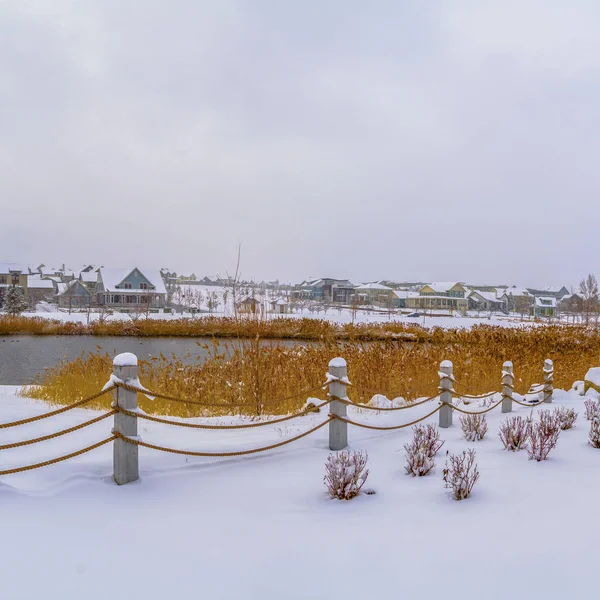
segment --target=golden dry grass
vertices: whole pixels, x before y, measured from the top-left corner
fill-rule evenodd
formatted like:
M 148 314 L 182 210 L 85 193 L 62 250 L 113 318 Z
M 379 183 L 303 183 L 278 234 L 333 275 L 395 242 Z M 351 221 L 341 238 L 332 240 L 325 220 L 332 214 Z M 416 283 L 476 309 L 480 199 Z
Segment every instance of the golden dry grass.
M 555 364 L 555 387 L 569 389 L 574 381 L 582 379 L 589 367 L 597 365 L 600 359 L 600 335 L 598 331 L 573 326 L 541 327 L 528 330 L 480 326 L 467 331 L 446 331 L 439 329 L 430 331 L 428 343 L 339 341 L 324 339 L 317 343 L 285 347 L 279 344 L 261 344 L 259 339 L 228 342 L 227 348 L 216 342 L 209 347 L 210 355 L 204 362 L 195 364 L 163 356 L 140 363 L 140 380 L 145 386 L 159 393 L 211 403 L 225 403 L 229 408 L 205 411 L 196 407 L 168 401 L 140 399 L 141 408 L 152 413 L 179 416 L 233 413 L 253 415 L 268 414 L 286 414 L 300 409 L 306 401 L 306 395 L 281 400 L 324 382 L 329 359 L 342 355 L 348 362 L 349 377 L 354 385 L 348 393 L 354 401 L 367 402 L 373 394 L 363 388 L 412 399 L 435 394 L 438 386 L 438 365 L 444 358 L 454 361 L 456 379 L 475 394 L 500 389 L 501 368 L 504 360 L 512 360 L 515 368 L 517 392 L 524 393 L 531 383 L 541 383 L 544 358 L 551 358 Z M 111 371 L 111 359 L 107 354 L 91 353 L 71 362 L 62 362 L 40 375 L 33 383 L 42 387 L 27 389 L 24 394 L 59 404 L 69 403 L 95 393 L 107 381 Z M 110 398 L 105 397 L 90 406 L 97 408 L 109 406 Z M 313 396 L 325 398 L 323 391 Z
M 423 340 L 428 337 L 427 330 L 417 325 L 393 322 L 378 324 L 349 324 L 341 325 L 320 319 L 306 318 L 275 318 L 267 320 L 250 318 L 218 317 L 181 318 L 169 320 L 146 318 L 128 321 L 118 320 L 94 321 L 88 325 L 82 323 L 66 322 L 38 317 L 31 317 L 0 315 L 0 335 L 17 334 L 40 335 L 94 335 L 98 336 L 187 337 L 253 338 L 257 336 L 263 339 L 292 339 L 317 341 L 327 339 L 378 340 L 392 339 Z

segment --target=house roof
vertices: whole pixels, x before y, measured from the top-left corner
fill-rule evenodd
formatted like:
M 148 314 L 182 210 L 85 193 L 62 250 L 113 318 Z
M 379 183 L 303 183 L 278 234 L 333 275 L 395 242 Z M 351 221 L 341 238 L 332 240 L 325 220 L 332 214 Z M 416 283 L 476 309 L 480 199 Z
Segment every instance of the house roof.
M 413 297 L 418 297 L 420 293 L 416 292 L 407 290 L 394 290 L 394 294 L 399 298 L 401 299 L 405 299 Z
M 505 289 L 502 295 L 506 294 L 507 296 L 518 297 L 530 297 L 531 293 L 525 288 L 514 286 Z
M 68 282 L 61 282 L 57 283 L 57 295 L 62 295 L 70 291 L 72 288 L 79 287 L 89 294 L 89 292 L 78 279 L 74 279 Z
M 54 286 L 52 281 L 48 279 L 43 279 L 38 276 L 29 276 L 27 280 L 27 285 L 28 289 L 49 289 L 53 290 Z
M 0 273 L 7 274 L 11 272 L 11 271 L 15 271 L 26 272 L 22 265 L 18 263 L 9 262 L 0 263 Z
M 556 308 L 557 304 L 557 299 L 552 296 L 547 297 L 539 296 L 535 298 L 535 305 L 539 307 L 552 308 Z
M 101 276 L 105 291 L 112 292 L 121 292 L 125 291 L 116 287 L 121 283 L 136 269 L 156 288 L 150 291 L 159 294 L 167 294 L 161 274 L 158 269 L 142 269 L 138 267 L 122 268 L 106 268 L 102 267 L 99 271 Z
M 459 282 L 433 282 L 421 287 L 422 290 L 425 286 L 431 288 L 434 292 L 439 293 L 445 293 L 451 290 L 456 286 L 461 286 L 464 290 L 464 286 Z
M 370 283 L 362 285 L 361 285 L 356 288 L 361 291 L 366 290 L 375 290 L 388 291 L 392 291 L 392 288 L 389 287 L 378 283 Z
M 92 282 L 97 282 L 98 278 L 98 273 L 95 271 L 81 271 L 79 274 L 80 279 L 85 282 L 91 283 Z
M 489 302 L 499 302 L 501 301 L 497 294 L 493 292 L 487 291 L 471 290 L 469 296 L 477 295 Z

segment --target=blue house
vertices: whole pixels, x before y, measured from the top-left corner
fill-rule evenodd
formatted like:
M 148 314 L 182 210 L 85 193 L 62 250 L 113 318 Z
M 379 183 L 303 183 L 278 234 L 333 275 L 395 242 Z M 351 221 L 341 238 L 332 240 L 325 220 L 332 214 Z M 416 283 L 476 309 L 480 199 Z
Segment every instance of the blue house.
M 130 311 L 153 308 L 165 308 L 167 292 L 159 269 L 142 269 L 138 267 L 126 268 L 107 268 L 101 267 L 98 272 L 98 278 L 96 292 L 98 305 L 125 311 Z

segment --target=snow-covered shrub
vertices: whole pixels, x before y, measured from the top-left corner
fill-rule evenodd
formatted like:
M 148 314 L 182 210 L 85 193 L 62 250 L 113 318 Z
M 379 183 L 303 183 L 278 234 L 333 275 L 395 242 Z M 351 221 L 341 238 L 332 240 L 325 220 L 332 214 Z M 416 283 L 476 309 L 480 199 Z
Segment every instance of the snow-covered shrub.
M 561 429 L 560 422 L 555 413 L 548 410 L 543 410 L 539 412 L 539 421 L 532 423 L 530 428 L 529 443 L 527 450 L 530 461 L 531 460 L 541 461 L 547 459 L 548 454 L 557 444 Z
M 358 451 L 342 451 L 337 453 L 331 453 L 328 457 L 326 464 L 326 473 L 324 478 L 324 482 L 327 487 L 331 497 L 340 499 L 349 500 L 358 495 L 367 479 L 369 472 L 366 466 L 368 460 L 368 456 L 366 452 Z
M 600 412 L 600 401 L 591 399 L 587 399 L 584 403 L 585 411 L 585 420 L 592 420 L 595 413 Z
M 460 422 L 465 439 L 470 442 L 483 440 L 488 430 L 487 421 L 485 415 L 469 414 L 465 414 L 460 416 Z
M 530 418 L 524 418 L 520 416 L 508 417 L 500 426 L 499 436 L 506 450 L 515 451 L 527 448 L 528 440 L 532 423 Z
M 469 449 L 459 454 L 448 454 L 446 463 L 446 467 L 443 472 L 443 479 L 445 483 L 445 487 L 451 489 L 456 500 L 461 500 L 469 497 L 476 482 L 478 481 L 480 474 L 475 461 L 476 453 L 474 449 Z
M 407 465 L 405 467 L 407 473 L 413 476 L 423 476 L 430 472 L 435 466 L 435 456 L 444 443 L 440 438 L 439 430 L 435 425 L 431 424 L 425 425 L 417 425 L 413 427 L 413 438 L 410 443 L 404 445 Z
M 560 428 L 562 430 L 567 430 L 573 427 L 578 415 L 574 409 L 565 407 L 564 406 L 560 406 L 555 408 L 554 412 Z
M 590 420 L 589 443 L 595 448 L 600 448 L 600 410 L 596 410 L 593 414 Z

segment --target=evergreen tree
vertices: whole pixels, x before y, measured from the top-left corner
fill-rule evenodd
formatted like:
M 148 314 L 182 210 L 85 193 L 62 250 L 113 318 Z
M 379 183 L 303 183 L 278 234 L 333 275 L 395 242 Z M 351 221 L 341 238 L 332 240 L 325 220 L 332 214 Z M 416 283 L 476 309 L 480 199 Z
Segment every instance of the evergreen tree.
M 3 309 L 5 312 L 11 315 L 17 315 L 28 309 L 28 304 L 24 297 L 23 290 L 24 289 L 20 286 L 13 285 L 7 288 L 4 300 Z

